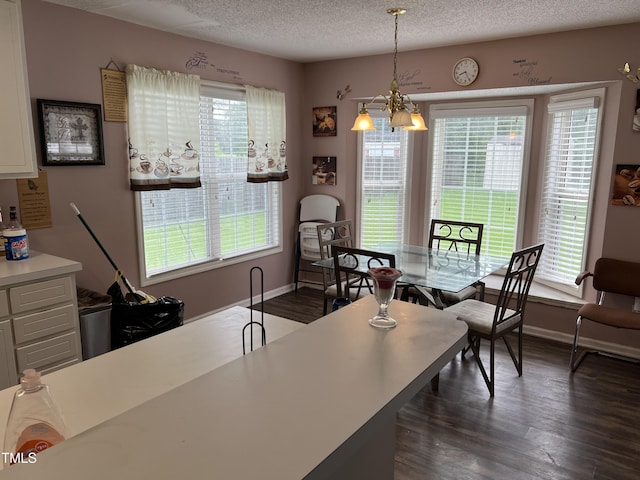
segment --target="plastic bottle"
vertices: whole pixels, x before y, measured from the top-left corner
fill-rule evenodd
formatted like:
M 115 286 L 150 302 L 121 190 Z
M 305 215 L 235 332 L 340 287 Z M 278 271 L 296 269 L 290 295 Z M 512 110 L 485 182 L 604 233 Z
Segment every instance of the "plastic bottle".
M 10 218 L 9 222 L 6 226 L 6 228 L 11 229 L 19 229 L 23 228 L 18 219 L 17 214 L 17 207 L 15 206 L 10 206 Z
M 4 234 L 4 230 L 6 226 L 3 221 L 2 212 L 1 206 L 0 208 L 0 257 L 5 256 L 5 245 Z
M 67 433 L 66 426 L 60 411 L 51 394 L 47 385 L 42 384 L 40 374 L 33 369 L 26 369 L 20 383 L 20 387 L 15 393 L 9 415 L 4 439 L 3 458 L 5 464 L 22 463 L 33 463 L 36 454 L 65 440 Z
M 17 208 L 14 206 L 10 206 L 10 218 L 3 231 L 5 249 L 5 253 L 7 260 L 21 260 L 29 258 L 29 250 L 27 232 L 20 223 L 17 216 Z

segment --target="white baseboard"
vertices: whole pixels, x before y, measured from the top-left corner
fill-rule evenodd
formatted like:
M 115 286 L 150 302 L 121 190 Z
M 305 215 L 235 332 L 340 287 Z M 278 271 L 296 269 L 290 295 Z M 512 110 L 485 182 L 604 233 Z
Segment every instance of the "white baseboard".
M 632 347 L 580 336 L 579 341 L 579 349 L 586 349 L 602 351 L 636 359 L 640 359 L 640 349 Z M 538 327 L 524 325 L 523 330 L 525 334 L 537 337 L 556 341 L 567 344 L 572 345 L 574 337 L 572 334 L 563 333 Z

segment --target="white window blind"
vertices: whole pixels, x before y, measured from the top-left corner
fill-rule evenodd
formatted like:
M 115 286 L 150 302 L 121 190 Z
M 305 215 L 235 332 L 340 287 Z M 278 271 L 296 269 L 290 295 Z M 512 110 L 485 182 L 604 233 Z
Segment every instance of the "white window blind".
M 280 188 L 278 183 L 247 183 L 247 112 L 242 92 L 203 86 L 200 105 L 201 160 L 200 164 L 202 187 L 198 189 L 140 192 L 139 202 L 144 254 L 144 268 L 147 278 L 213 261 L 220 265 L 226 260 L 280 246 Z
M 484 223 L 482 253 L 500 256 L 510 256 L 516 246 L 519 235 L 520 214 L 524 200 L 523 176 L 525 171 L 525 146 L 529 132 L 528 121 L 530 104 L 513 106 L 460 108 L 445 105 L 432 107 L 430 124 L 431 132 L 431 179 L 429 219 L 440 219 Z
M 544 184 L 540 214 L 539 241 L 546 244 L 536 275 L 538 280 L 545 280 L 572 292 L 577 289 L 574 282 L 577 275 L 583 270 L 591 203 L 592 180 L 595 169 L 599 124 L 599 111 L 598 106 L 600 98 L 591 92 L 591 96 L 563 101 L 553 101 L 549 105 L 549 119 L 544 172 Z
M 359 193 L 359 222 L 358 226 L 360 245 L 364 248 L 383 242 L 403 242 L 405 238 L 406 218 L 409 209 L 407 204 L 409 197 L 407 180 L 408 172 L 408 132 L 401 129 L 391 132 L 387 116 L 376 112 L 370 112 L 377 130 L 362 131 L 359 158 L 360 164 Z

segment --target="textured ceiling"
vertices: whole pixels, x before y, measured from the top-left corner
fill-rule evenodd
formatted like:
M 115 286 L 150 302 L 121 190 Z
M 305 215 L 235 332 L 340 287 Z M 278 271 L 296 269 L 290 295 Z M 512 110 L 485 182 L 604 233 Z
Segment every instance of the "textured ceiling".
M 52 3 L 64 5 L 187 36 L 301 62 L 307 62 L 393 52 L 394 20 L 385 10 L 392 7 L 405 7 L 408 13 L 399 19 L 398 50 L 402 51 L 593 27 L 636 22 L 640 22 L 640 0 L 403 0 L 398 2 L 374 0 L 128 0 L 46 0 Z

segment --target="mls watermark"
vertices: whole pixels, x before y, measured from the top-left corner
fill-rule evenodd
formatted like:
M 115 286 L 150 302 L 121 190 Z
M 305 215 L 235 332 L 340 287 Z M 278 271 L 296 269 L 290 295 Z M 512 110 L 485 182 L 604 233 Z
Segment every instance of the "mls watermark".
M 3 463 L 7 465 L 11 465 L 20 463 L 23 464 L 33 464 L 37 462 L 36 452 L 32 451 L 27 453 L 21 452 L 15 453 L 7 452 L 1 452 Z

